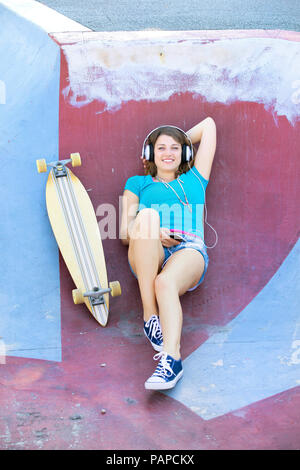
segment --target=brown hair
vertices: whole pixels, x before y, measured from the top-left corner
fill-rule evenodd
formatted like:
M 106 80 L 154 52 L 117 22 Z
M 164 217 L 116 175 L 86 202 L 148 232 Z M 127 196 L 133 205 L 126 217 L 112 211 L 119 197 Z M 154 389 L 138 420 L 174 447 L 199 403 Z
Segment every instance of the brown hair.
M 152 144 L 153 148 L 154 148 L 156 141 L 160 135 L 167 135 L 172 137 L 177 142 L 182 145 L 185 144 L 190 146 L 190 143 L 184 133 L 175 127 L 167 126 L 162 126 L 151 133 L 147 141 L 148 144 Z M 187 172 L 194 164 L 194 159 L 187 163 L 182 163 L 180 164 L 175 176 L 177 177 L 182 174 Z M 146 161 L 146 165 L 145 174 L 149 174 L 153 177 L 155 177 L 157 173 L 157 167 L 155 162 Z

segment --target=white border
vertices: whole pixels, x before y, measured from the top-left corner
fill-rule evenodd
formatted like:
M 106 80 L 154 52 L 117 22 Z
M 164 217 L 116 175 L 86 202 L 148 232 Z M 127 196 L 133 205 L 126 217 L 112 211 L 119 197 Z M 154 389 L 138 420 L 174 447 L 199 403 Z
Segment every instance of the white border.
M 72 20 L 50 8 L 34 0 L 0 0 L 0 4 L 19 15 L 40 27 L 48 33 L 56 32 L 85 31 L 91 31 L 90 29 L 77 22 Z

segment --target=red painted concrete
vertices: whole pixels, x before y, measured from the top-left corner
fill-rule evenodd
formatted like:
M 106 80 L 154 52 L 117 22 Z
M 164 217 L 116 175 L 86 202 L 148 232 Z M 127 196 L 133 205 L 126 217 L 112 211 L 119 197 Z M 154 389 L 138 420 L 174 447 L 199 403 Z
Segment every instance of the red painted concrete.
M 54 449 L 300 449 L 300 386 L 221 417 L 206 421 L 178 402 L 162 394 L 144 391 L 144 381 L 153 372 L 152 349 L 143 337 L 141 306 L 136 281 L 128 269 L 127 250 L 118 239 L 103 241 L 109 278 L 121 282 L 123 293 L 121 297 L 112 300 L 108 326 L 104 330 L 91 317 L 84 306 L 74 306 L 71 297 L 72 281 L 61 260 L 62 363 L 9 358 L 0 382 L 2 425 L 2 448 Z M 78 109 L 69 105 L 62 93 L 60 97 L 60 158 L 76 151 L 81 153 L 83 166 L 75 171 L 87 189 L 95 208 L 104 203 L 114 204 L 118 212 L 119 197 L 129 176 L 143 173 L 139 158 L 144 137 L 149 131 L 162 123 L 169 123 L 187 129 L 208 115 L 214 118 L 218 131 L 218 147 L 208 191 L 209 221 L 219 232 L 219 244 L 210 254 L 210 264 L 205 283 L 196 291 L 182 297 L 184 316 L 182 351 L 183 360 L 209 337 L 218 326 L 225 325 L 241 311 L 263 287 L 277 270 L 298 238 L 299 164 L 298 157 L 300 122 L 292 126 L 286 117 L 274 117 L 260 103 L 238 102 L 228 105 L 206 102 L 204 98 L 187 93 L 173 96 L 166 102 L 131 101 L 122 105 L 120 109 L 96 114 L 101 108 L 101 103 L 95 102 Z M 68 82 L 67 64 L 62 53 L 61 74 L 61 91 Z M 251 268 L 254 258 L 256 267 L 255 276 Z M 207 231 L 209 243 L 214 241 Z

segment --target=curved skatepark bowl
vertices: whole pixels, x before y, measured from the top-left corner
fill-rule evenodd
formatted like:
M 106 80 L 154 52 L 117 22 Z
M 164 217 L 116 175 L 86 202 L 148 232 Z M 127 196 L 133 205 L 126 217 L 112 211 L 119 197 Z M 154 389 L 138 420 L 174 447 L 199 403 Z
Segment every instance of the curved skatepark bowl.
M 1 235 L 2 239 L 0 345 L 0 449 L 244 449 L 300 449 L 300 329 L 299 325 L 300 273 L 299 221 L 300 181 L 300 33 L 277 30 L 165 32 L 161 31 L 96 33 L 33 1 L 11 2 L 0 0 L 0 63 Z M 126 247 L 119 242 L 119 203 L 127 177 L 144 173 L 139 158 L 144 139 L 151 129 L 166 123 L 188 129 L 207 116 L 213 116 L 218 130 L 217 150 L 207 194 L 208 220 L 219 233 L 218 246 L 209 251 L 210 263 L 204 284 L 181 298 L 184 316 L 181 352 L 185 374 L 174 390 L 166 393 L 145 391 L 144 382 L 154 370 L 153 352 L 142 332 L 142 312 L 137 283 L 128 267 Z M 123 295 L 111 301 L 108 325 L 103 329 L 82 305 L 72 304 L 73 283 L 56 246 L 47 215 L 45 201 L 46 178 L 36 173 L 35 160 L 41 157 L 51 161 L 68 157 L 71 152 L 80 152 L 83 164 L 74 170 L 88 191 L 99 222 L 109 278 L 120 280 Z M 215 240 L 208 227 L 205 240 L 211 245 Z

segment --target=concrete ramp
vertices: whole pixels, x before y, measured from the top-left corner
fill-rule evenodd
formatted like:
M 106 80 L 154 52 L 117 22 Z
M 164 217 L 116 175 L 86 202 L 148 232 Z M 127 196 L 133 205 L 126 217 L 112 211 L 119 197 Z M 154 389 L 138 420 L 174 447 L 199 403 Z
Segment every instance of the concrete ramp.
M 299 150 L 300 137 L 300 34 L 286 31 L 205 31 L 165 32 L 161 31 L 96 33 L 71 22 L 55 29 L 55 12 L 50 26 L 37 19 L 35 8 L 47 8 L 28 0 L 26 13 L 1 0 L 0 16 L 6 26 L 0 32 L 1 63 L 0 68 L 1 188 L 2 229 L 1 305 L 0 394 L 1 400 L 0 449 L 298 449 L 300 442 L 299 220 L 300 178 Z M 151 129 L 166 123 L 188 129 L 208 115 L 214 118 L 218 131 L 217 151 L 207 195 L 208 220 L 218 232 L 220 242 L 209 252 L 210 264 L 205 281 L 200 288 L 182 297 L 184 316 L 182 347 L 185 375 L 174 391 L 167 394 L 144 391 L 144 382 L 154 369 L 153 353 L 142 332 L 142 315 L 137 283 L 128 268 L 127 251 L 118 238 L 120 199 L 128 176 L 144 173 L 139 158 L 144 139 Z M 46 179 L 35 171 L 35 158 L 64 158 L 72 152 L 80 152 L 83 166 L 74 170 L 89 192 L 98 218 L 110 280 L 120 279 L 123 295 L 112 300 L 108 326 L 102 329 L 89 314 L 85 306 L 74 306 L 71 295 L 72 281 L 57 249 L 47 217 L 44 192 Z M 213 245 L 215 235 L 206 228 L 206 242 Z

